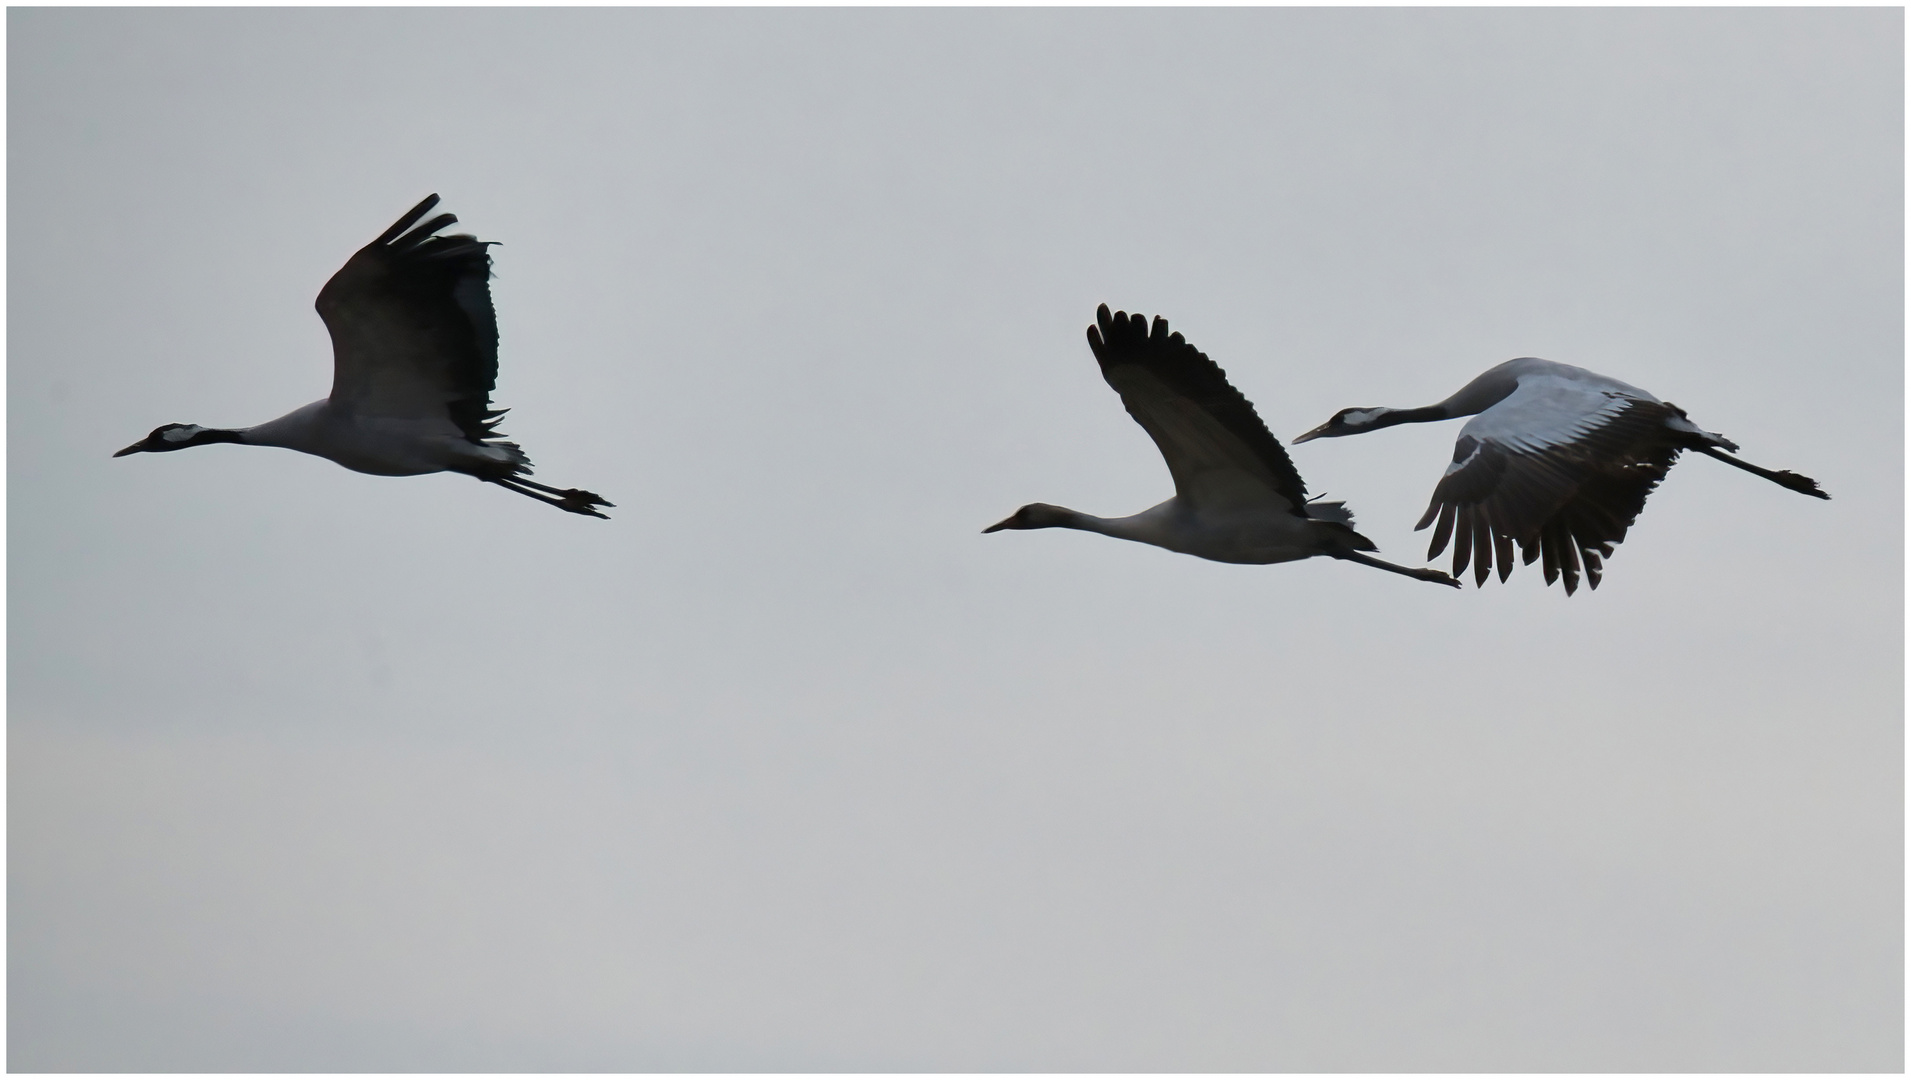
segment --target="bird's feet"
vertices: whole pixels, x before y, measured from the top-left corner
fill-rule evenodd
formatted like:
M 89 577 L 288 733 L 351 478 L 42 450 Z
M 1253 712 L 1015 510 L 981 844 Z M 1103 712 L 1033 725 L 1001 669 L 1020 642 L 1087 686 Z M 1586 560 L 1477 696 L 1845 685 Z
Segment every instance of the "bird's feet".
M 557 507 L 568 512 L 604 519 L 608 516 L 600 513 L 596 507 L 612 508 L 613 504 L 594 493 L 580 489 L 559 489 L 541 484 L 519 476 L 490 476 L 479 478 L 517 493 Z
M 608 515 L 598 512 L 597 507 L 614 508 L 614 504 L 610 503 L 594 493 L 579 489 L 567 489 L 554 493 L 560 496 L 556 503 L 560 508 L 570 512 L 606 519 Z
M 1776 470 L 1771 475 L 1771 479 L 1790 490 L 1827 500 L 1831 498 L 1813 479 L 1788 470 Z
M 1409 570 L 1410 575 L 1420 580 L 1443 584 L 1456 588 L 1462 588 L 1462 583 L 1443 571 L 1427 568 L 1417 568 Z

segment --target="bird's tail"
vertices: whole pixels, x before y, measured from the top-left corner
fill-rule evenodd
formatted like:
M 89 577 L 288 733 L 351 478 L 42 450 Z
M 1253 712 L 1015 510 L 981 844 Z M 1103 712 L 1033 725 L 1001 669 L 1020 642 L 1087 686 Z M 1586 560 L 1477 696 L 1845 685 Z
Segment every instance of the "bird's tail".
M 1693 437 L 1692 449 L 1697 449 L 1701 446 L 1708 446 L 1736 453 L 1739 449 L 1738 445 L 1720 433 L 1706 431 L 1692 422 L 1684 410 L 1667 401 L 1664 405 L 1676 415 L 1667 418 L 1665 426 Z
M 1319 521 L 1331 522 L 1351 527 L 1355 524 L 1352 512 L 1346 508 L 1344 501 L 1317 501 L 1306 503 L 1303 508 L 1305 514 L 1308 518 Z
M 1343 501 L 1317 501 L 1305 503 L 1302 509 L 1309 520 L 1319 523 L 1321 531 L 1331 536 L 1337 545 L 1352 551 L 1378 551 L 1377 545 L 1353 528 L 1354 520 L 1353 515 Z
M 1378 551 L 1378 546 L 1368 538 L 1349 527 L 1338 522 L 1322 521 L 1316 524 L 1316 534 L 1325 534 L 1329 541 L 1330 554 L 1332 549 L 1351 551 Z
M 517 443 L 506 441 L 486 441 L 478 444 L 486 458 L 495 465 L 494 474 L 507 477 L 528 475 L 533 472 L 532 462 Z

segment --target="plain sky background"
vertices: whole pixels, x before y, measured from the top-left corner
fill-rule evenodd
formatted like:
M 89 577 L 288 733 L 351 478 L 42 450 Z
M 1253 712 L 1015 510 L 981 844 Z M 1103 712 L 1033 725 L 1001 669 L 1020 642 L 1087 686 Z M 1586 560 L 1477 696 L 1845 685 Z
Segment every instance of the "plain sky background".
M 9 1050 L 12 1069 L 1896 1070 L 1903 1067 L 1903 16 L 1900 10 L 9 10 Z M 1082 335 L 1100 301 L 1165 317 L 1222 365 L 1283 441 L 1347 406 L 1426 404 L 1518 354 L 1577 363 L 1652 389 L 1765 465 L 1818 477 L 1835 501 L 1813 501 L 1698 457 L 1676 466 L 1592 593 L 1543 588 L 1537 567 L 1463 594 L 1328 560 L 1227 567 L 1083 533 L 978 533 L 1030 500 L 1125 515 L 1172 492 L 1156 451 L 1100 379 Z M 562 514 L 458 476 L 376 479 L 286 451 L 225 447 L 109 460 L 159 423 L 256 424 L 326 393 L 330 347 L 311 300 L 339 263 L 431 190 L 496 250 L 504 426 L 556 485 L 590 487 L 619 504 L 609 523 Z M 1311 489 L 1347 499 L 1386 557 L 1419 565 L 1427 536 L 1411 532 L 1459 428 L 1445 423 L 1296 448 Z

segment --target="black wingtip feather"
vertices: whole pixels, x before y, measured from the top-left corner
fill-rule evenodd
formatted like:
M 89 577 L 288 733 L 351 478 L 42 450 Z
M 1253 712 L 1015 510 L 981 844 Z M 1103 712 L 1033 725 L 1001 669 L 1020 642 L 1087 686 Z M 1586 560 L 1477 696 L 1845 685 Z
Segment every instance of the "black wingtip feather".
M 1438 556 L 1445 548 L 1451 535 L 1457 508 L 1452 503 L 1437 503 L 1431 507 L 1416 529 L 1424 529 L 1438 509 L 1438 524 L 1430 543 L 1427 558 L 1430 561 Z
M 1459 511 L 1453 538 L 1453 553 L 1451 575 L 1457 579 L 1463 579 L 1467 567 L 1471 560 L 1472 542 L 1475 532 L 1473 525 L 1471 506 Z
M 437 193 L 432 193 L 399 219 L 374 241 L 375 244 L 386 244 L 401 235 L 425 214 L 438 204 L 440 197 Z
M 1475 515 L 1475 534 L 1474 541 L 1475 561 L 1474 565 L 1476 588 L 1481 587 L 1492 574 L 1494 549 L 1494 539 L 1486 510 L 1482 507 Z
M 1561 555 L 1561 571 L 1564 587 L 1568 596 L 1573 595 L 1578 585 L 1580 566 L 1576 541 L 1564 525 L 1559 525 L 1557 531 Z
M 1513 541 L 1511 537 L 1502 532 L 1496 531 L 1493 538 L 1501 583 L 1505 583 L 1509 578 L 1513 568 Z
M 391 247 L 400 251 L 404 251 L 419 247 L 431 239 L 440 230 L 456 223 L 458 219 L 455 214 L 443 213 L 421 224 L 391 243 Z

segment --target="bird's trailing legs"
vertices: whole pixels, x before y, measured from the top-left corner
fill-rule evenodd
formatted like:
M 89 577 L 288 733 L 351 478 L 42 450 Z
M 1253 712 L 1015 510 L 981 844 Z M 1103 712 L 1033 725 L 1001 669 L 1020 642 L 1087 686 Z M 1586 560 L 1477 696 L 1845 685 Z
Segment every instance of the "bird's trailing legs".
M 1461 588 L 1461 583 L 1444 572 L 1428 568 L 1411 568 L 1391 563 L 1347 549 L 1334 549 L 1325 553 L 1334 558 L 1350 561 L 1425 581 L 1443 584 L 1456 588 Z
M 607 515 L 600 513 L 595 507 L 614 508 L 612 504 L 596 494 L 578 489 L 557 489 L 520 477 L 492 477 L 484 479 L 507 489 L 570 512 L 606 519 Z M 536 492 L 547 492 L 560 498 L 552 498 Z
M 1821 489 L 1815 480 L 1787 470 L 1768 470 L 1751 464 L 1713 447 L 1701 446 L 1694 448 L 1699 452 L 1720 461 L 1774 482 L 1788 489 L 1823 499 L 1829 500 L 1830 496 Z

